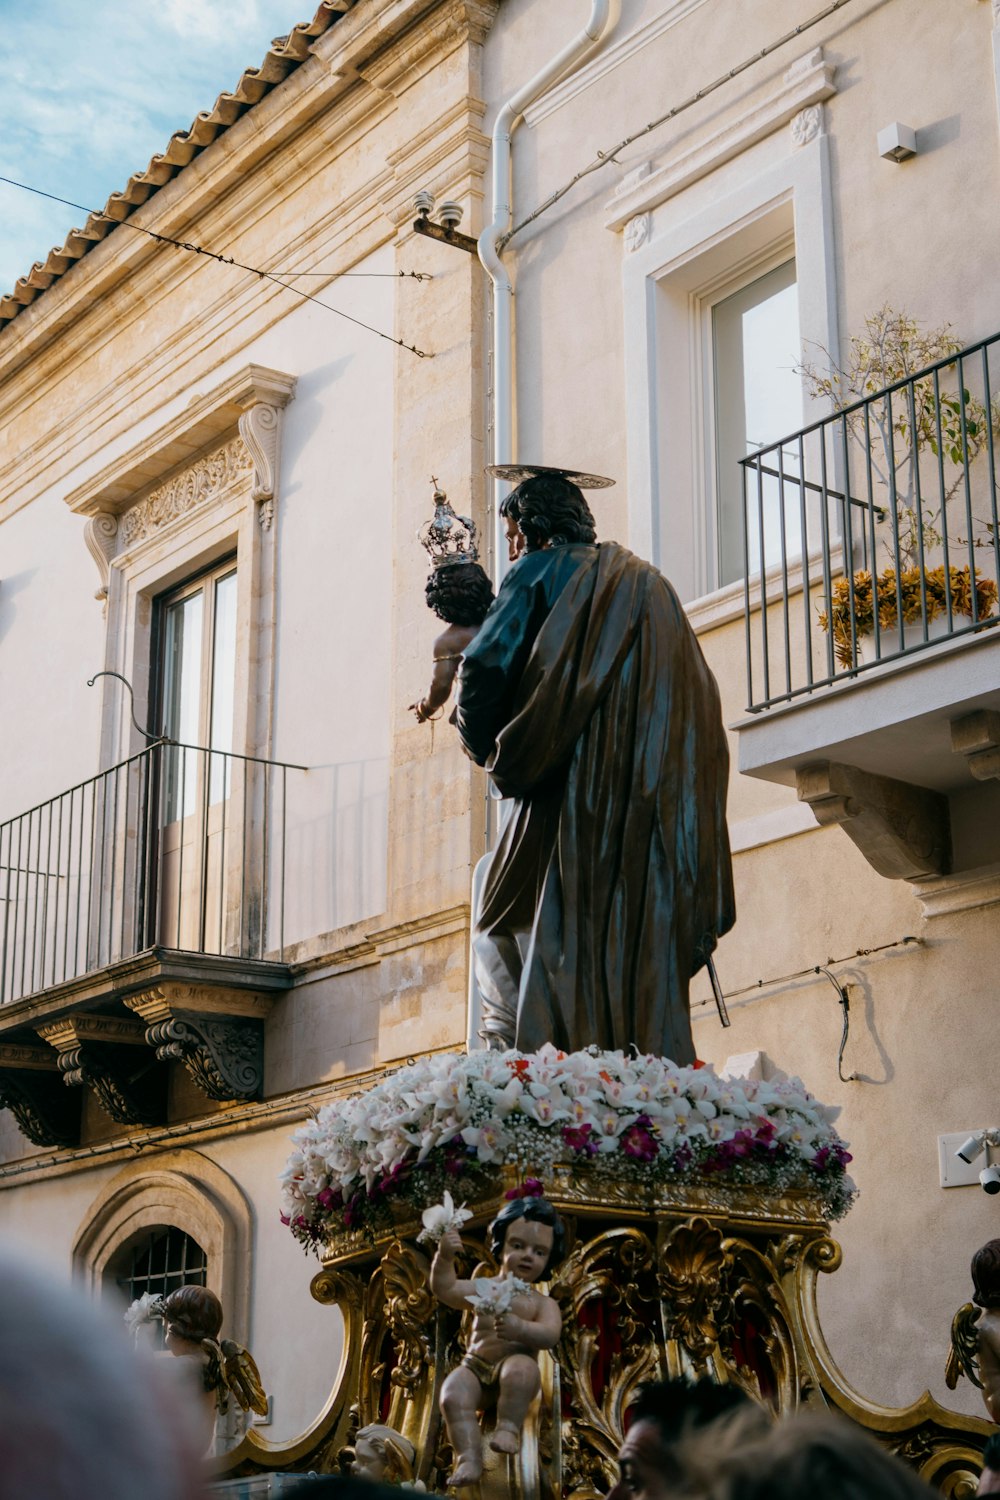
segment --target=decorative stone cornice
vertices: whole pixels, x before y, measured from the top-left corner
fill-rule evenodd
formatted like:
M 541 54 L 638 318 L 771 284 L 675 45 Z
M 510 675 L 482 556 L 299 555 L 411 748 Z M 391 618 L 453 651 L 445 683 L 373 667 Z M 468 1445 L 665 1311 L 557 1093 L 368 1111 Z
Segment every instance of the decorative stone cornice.
M 181 1061 L 204 1095 L 216 1101 L 250 1100 L 259 1097 L 263 1080 L 263 1020 L 272 1004 L 269 995 L 166 983 L 127 997 L 124 1003 L 146 1022 L 145 1038 L 161 1062 Z
M 483 194 L 478 187 L 488 167 L 490 140 L 481 128 L 486 106 L 483 100 L 470 94 L 463 97 L 397 150 L 388 154 L 386 160 L 394 175 L 391 185 L 381 196 L 380 207 L 397 228 L 414 218 L 413 200 L 416 191 L 427 188 L 437 196 L 463 196 L 471 191 L 481 198 Z
M 950 829 L 948 801 L 942 794 L 835 762 L 822 761 L 795 770 L 799 800 L 809 804 L 820 826 L 841 826 L 879 875 L 891 879 L 910 879 L 947 873 L 950 861 Z
M 297 377 L 252 362 L 191 402 L 183 410 L 67 496 L 66 503 L 73 512 L 89 515 L 105 512 L 121 515 L 218 445 L 237 434 L 240 416 L 260 404 L 280 410 L 293 398 Z
M 834 66 L 824 60 L 822 48 L 816 48 L 792 64 L 763 97 L 758 96 L 745 112 L 687 151 L 679 154 L 672 152 L 667 163 L 624 191 L 620 188 L 608 205 L 607 229 L 620 231 L 638 214 L 651 211 L 691 184 L 703 178 L 814 106 L 819 105 L 837 92 Z M 822 122 L 820 118 L 815 120 L 817 131 Z
M 488 35 L 497 14 L 498 0 L 447 0 L 446 4 L 419 28 L 414 28 L 397 37 L 369 60 L 357 67 L 357 75 L 379 93 L 398 98 L 451 53 L 464 45 L 481 46 Z
M 238 436 L 215 451 L 203 457 L 148 494 L 145 498 L 125 512 L 119 528 L 116 519 L 112 517 L 126 548 L 147 538 L 161 527 L 200 505 L 214 500 L 240 482 L 255 467 L 252 455 Z M 246 418 L 245 413 L 239 420 L 241 425 Z M 262 410 L 274 411 L 268 407 Z

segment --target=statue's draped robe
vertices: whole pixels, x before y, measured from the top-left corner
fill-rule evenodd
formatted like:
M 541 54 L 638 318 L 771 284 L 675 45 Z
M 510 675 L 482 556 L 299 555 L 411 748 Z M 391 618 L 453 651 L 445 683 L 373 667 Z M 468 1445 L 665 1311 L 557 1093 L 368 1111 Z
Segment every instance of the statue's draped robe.
M 514 800 L 491 858 L 472 930 L 476 978 L 485 1000 L 485 1031 L 495 1040 L 532 1052 L 548 1040 L 569 1051 L 593 1044 L 610 1050 L 630 1046 L 689 1064 L 694 1058 L 688 1003 L 688 982 L 735 920 L 731 863 L 725 818 L 728 754 L 717 687 L 673 589 L 657 570 L 615 543 L 574 543 L 528 554 L 513 567 L 461 665 L 455 720 L 469 755 L 488 769 L 501 794 Z

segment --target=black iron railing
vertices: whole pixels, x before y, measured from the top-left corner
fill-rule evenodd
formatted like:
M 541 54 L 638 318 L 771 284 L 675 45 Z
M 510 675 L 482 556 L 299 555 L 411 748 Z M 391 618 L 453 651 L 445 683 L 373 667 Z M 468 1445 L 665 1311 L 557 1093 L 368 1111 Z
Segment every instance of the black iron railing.
M 936 639 L 984 631 L 1000 624 L 996 603 L 1000 568 L 998 481 L 1000 466 L 1000 335 L 995 335 L 855 402 L 742 460 L 746 649 L 749 712 L 764 710 L 929 646 Z
M 303 767 L 160 740 L 125 761 L 0 825 L 0 1004 L 53 987 L 157 946 L 185 951 L 247 958 L 284 957 L 287 776 Z

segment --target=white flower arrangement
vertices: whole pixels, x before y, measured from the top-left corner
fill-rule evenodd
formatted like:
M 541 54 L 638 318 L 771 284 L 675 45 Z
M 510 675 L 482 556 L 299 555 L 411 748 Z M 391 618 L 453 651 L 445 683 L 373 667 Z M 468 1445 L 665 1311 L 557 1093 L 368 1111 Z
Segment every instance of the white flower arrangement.
M 474 1216 L 463 1204 L 459 1207 L 455 1206 L 450 1192 L 445 1191 L 442 1202 L 431 1206 L 422 1212 L 423 1228 L 417 1236 L 418 1241 L 438 1243 L 448 1231 L 459 1228 Z
M 532 1291 L 531 1285 L 518 1277 L 498 1277 L 494 1278 L 475 1278 L 472 1283 L 474 1291 L 466 1300 L 475 1313 L 498 1317 L 510 1311 L 516 1296 Z
M 811 1186 L 832 1218 L 847 1211 L 856 1189 L 843 1170 L 850 1157 L 832 1125 L 839 1111 L 817 1102 L 798 1079 L 782 1075 L 767 1081 L 720 1080 L 709 1066 L 681 1067 L 666 1059 L 590 1049 L 566 1054 L 547 1044 L 535 1054 L 487 1051 L 429 1056 L 397 1069 L 368 1090 L 330 1103 L 293 1134 L 293 1149 L 282 1175 L 282 1218 L 305 1246 L 315 1246 L 332 1229 L 370 1228 L 391 1222 L 390 1203 L 395 1196 L 416 1210 L 432 1203 L 443 1208 L 443 1189 L 464 1177 L 478 1188 L 504 1163 L 514 1163 L 522 1173 L 541 1177 L 556 1163 L 569 1162 L 595 1172 L 650 1182 L 709 1179 L 764 1184 L 777 1191 L 793 1186 Z
M 158 1294 L 145 1293 L 139 1298 L 132 1302 L 126 1311 L 124 1317 L 129 1333 L 135 1336 L 140 1326 L 153 1321 L 163 1320 L 165 1313 L 164 1298 Z

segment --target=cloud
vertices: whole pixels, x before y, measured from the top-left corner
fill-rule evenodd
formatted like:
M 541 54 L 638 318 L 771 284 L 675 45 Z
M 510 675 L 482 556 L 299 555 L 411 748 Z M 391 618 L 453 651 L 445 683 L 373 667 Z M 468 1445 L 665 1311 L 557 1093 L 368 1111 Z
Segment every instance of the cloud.
M 6 80 L 0 98 L 0 174 L 97 209 L 157 152 L 164 150 L 173 131 L 188 128 L 198 111 L 210 108 L 220 92 L 234 88 L 243 70 L 259 65 L 272 39 L 313 14 L 314 0 L 106 0 L 88 7 L 75 0 L 46 0 L 46 24 L 39 27 L 37 0 L 0 0 L 0 75 Z M 6 290 L 85 216 L 0 184 L 0 293 Z

